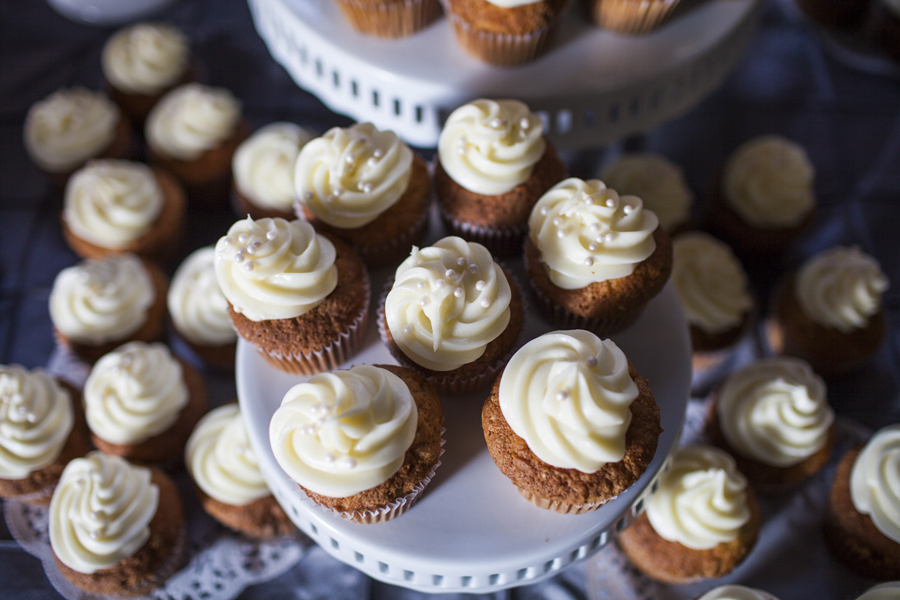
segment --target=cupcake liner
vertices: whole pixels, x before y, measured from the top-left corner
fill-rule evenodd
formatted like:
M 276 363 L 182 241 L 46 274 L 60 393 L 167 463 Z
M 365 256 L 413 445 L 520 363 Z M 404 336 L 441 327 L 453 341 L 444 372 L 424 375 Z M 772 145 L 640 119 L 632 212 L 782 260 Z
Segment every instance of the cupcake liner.
M 615 497 L 602 501 L 583 504 L 574 504 L 565 502 L 558 500 L 552 500 L 540 497 L 528 490 L 516 487 L 519 493 L 531 503 L 539 508 L 546 509 L 561 514 L 583 514 L 595 510 L 610 501 L 615 499 Z
M 679 0 L 595 0 L 587 3 L 589 13 L 594 21 L 603 28 L 620 33 L 631 34 L 641 34 L 650 32 L 658 28 L 679 4 Z
M 429 223 L 429 211 L 426 207 L 411 228 L 401 233 L 388 242 L 375 246 L 360 246 L 348 241 L 361 257 L 368 267 L 373 268 L 384 266 L 401 259 L 408 255 L 412 246 L 422 240 L 427 232 Z
M 614 318 L 600 319 L 590 318 L 574 314 L 561 307 L 554 304 L 532 280 L 531 286 L 537 306 L 544 316 L 548 318 L 554 326 L 560 329 L 584 329 L 590 331 L 603 338 L 619 332 L 625 329 L 637 320 L 645 307 L 646 303 L 630 307 L 628 311 L 620 314 Z
M 347 21 L 358 31 L 383 38 L 397 38 L 407 36 L 425 27 L 440 16 L 441 8 L 438 0 L 422 0 L 384 1 L 376 3 L 356 0 L 338 0 L 338 4 Z
M 446 210 L 443 203 L 439 201 L 438 206 L 442 221 L 449 235 L 455 235 L 472 242 L 476 242 L 484 246 L 491 252 L 492 256 L 499 256 L 508 257 L 521 255 L 523 241 L 528 232 L 527 224 L 517 227 L 488 227 L 454 219 Z

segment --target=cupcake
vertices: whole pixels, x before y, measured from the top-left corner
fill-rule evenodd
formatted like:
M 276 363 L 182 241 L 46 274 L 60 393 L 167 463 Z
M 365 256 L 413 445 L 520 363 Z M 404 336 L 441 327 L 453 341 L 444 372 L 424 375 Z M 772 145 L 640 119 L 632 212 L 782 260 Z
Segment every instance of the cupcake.
M 144 258 L 159 260 L 169 259 L 177 254 L 183 241 L 186 201 L 183 189 L 170 175 L 159 169 L 152 169 L 140 163 L 117 160 L 97 160 L 91 162 L 73 175 L 67 184 L 62 215 L 62 227 L 64 238 L 72 250 L 82 258 L 102 258 L 111 254 L 133 253 Z
M 172 480 L 159 469 L 134 466 L 124 459 L 94 451 L 84 457 L 69 462 L 52 497 L 49 513 L 49 532 L 50 544 L 59 572 L 71 583 L 88 593 L 117 596 L 139 596 L 159 587 L 183 564 L 185 549 L 185 535 L 182 505 L 178 490 Z
M 533 505 L 565 514 L 580 514 L 594 510 L 621 494 L 639 479 L 653 458 L 661 431 L 659 409 L 646 379 L 641 377 L 616 345 L 584 330 L 549 332 L 529 342 L 516 352 L 496 381 L 482 409 L 482 425 L 489 452 L 500 470 Z
M 766 592 L 761 590 L 740 585 L 725 585 L 714 588 L 696 599 L 699 600 L 779 600 L 775 596 Z
M 193 76 L 189 65 L 190 51 L 188 41 L 182 32 L 173 26 L 161 23 L 139 23 L 119 30 L 111 36 L 104 46 L 101 57 L 101 68 L 111 96 L 133 123 L 140 128 L 153 107 L 165 93 L 180 84 L 188 82 Z
M 273 416 L 270 425 L 270 441 L 276 460 L 288 476 L 298 484 L 312 502 L 333 511 L 353 522 L 371 524 L 393 519 L 408 510 L 431 480 L 442 452 L 442 414 L 438 394 L 422 375 L 403 367 L 358 365 L 350 369 L 317 375 L 289 390 Z
M 900 597 L 900 581 L 893 581 L 876 585 L 871 588 L 855 599 L 857 600 L 895 600 Z
M 707 432 L 712 443 L 728 452 L 735 458 L 738 468 L 752 483 L 776 488 L 797 483 L 822 469 L 829 459 L 834 437 L 834 413 L 827 401 L 825 384 L 805 362 L 791 358 L 773 358 L 758 360 L 729 375 L 713 395 L 707 421 Z
M 334 127 L 322 136 L 311 141 L 302 148 L 297 159 L 294 174 L 298 216 L 311 222 L 321 231 L 329 232 L 354 248 L 369 266 L 378 266 L 397 261 L 406 256 L 411 246 L 420 240 L 427 230 L 430 182 L 425 162 L 391 131 L 380 131 L 369 122 L 345 128 Z
M 99 260 L 89 259 L 59 272 L 55 278 L 49 299 L 49 310 L 57 343 L 82 359 L 92 363 L 125 342 L 137 340 L 147 342 L 160 341 L 165 335 L 166 294 L 169 280 L 158 267 L 131 254 L 111 255 Z
M 667 584 L 682 584 L 727 575 L 744 560 L 756 542 L 760 526 L 760 517 L 755 498 L 744 477 L 736 468 L 733 459 L 721 450 L 704 445 L 692 445 L 681 448 L 674 454 L 669 471 L 661 481 L 656 493 L 647 500 L 646 509 L 630 527 L 622 531 L 618 539 L 619 546 L 637 568 L 650 578 Z
M 897 486 L 897 475 L 900 470 L 900 425 L 895 424 L 883 428 L 874 434 L 865 446 L 852 449 L 846 453 L 839 464 L 830 493 L 824 521 L 825 542 L 831 553 L 850 569 L 862 576 L 882 581 L 900 579 L 900 490 Z
M 280 370 L 308 375 L 336 368 L 353 356 L 365 336 L 370 292 L 368 275 L 363 262 L 350 247 L 336 238 L 317 233 L 310 224 L 299 220 L 265 219 L 254 221 L 250 217 L 234 224 L 216 246 L 215 271 L 219 285 L 228 302 L 229 315 L 238 334 L 256 348 L 265 360 Z
M 838 29 L 850 29 L 858 25 L 864 20 L 870 5 L 870 0 L 796 0 L 797 7 L 809 18 L 819 24 Z
M 720 237 L 730 244 L 739 255 L 756 256 L 772 256 L 784 252 L 812 222 L 815 213 L 814 168 L 803 147 L 779 135 L 764 135 L 749 140 L 735 150 L 724 165 L 717 190 L 713 196 L 709 217 L 709 227 Z
M 672 235 L 690 228 L 691 210 L 694 200 L 694 195 L 687 185 L 681 168 L 662 155 L 650 153 L 623 154 L 604 169 L 600 178 L 610 188 L 614 189 L 621 195 L 633 195 L 641 198 L 645 208 L 652 211 L 658 218 L 660 226 Z
M 656 215 L 644 209 L 640 198 L 633 196 L 621 197 L 599 180 L 584 181 L 576 178 L 569 178 L 559 183 L 542 196 L 532 211 L 529 221 L 529 235 L 525 243 L 525 266 L 540 307 L 557 327 L 587 329 L 603 337 L 621 331 L 636 320 L 648 302 L 663 289 L 672 269 L 672 250 L 669 236 L 659 227 Z
M 493 380 L 515 349 L 524 318 L 524 306 L 516 284 L 493 259 L 482 245 L 456 237 L 446 237 L 425 248 L 414 247 L 410 256 L 397 268 L 392 285 L 385 298 L 379 320 L 379 330 L 388 350 L 401 365 L 420 371 L 438 390 L 458 394 L 472 392 Z
M 278 217 L 290 220 L 294 218 L 294 167 L 300 149 L 314 137 L 307 130 L 292 123 L 276 122 L 260 128 L 238 146 L 232 160 L 232 197 L 234 210 L 241 218 L 248 215 L 256 219 L 271 217 Z
M 885 316 L 881 304 L 882 296 L 889 284 L 877 261 L 854 247 L 835 247 L 817 254 L 805 262 L 795 274 L 789 275 L 776 294 L 775 305 L 767 325 L 768 340 L 773 351 L 803 358 L 810 363 L 817 372 L 827 377 L 846 373 L 862 365 L 877 352 L 886 334 Z
M 441 215 L 448 232 L 483 245 L 496 255 L 518 255 L 527 230 L 528 218 L 534 204 L 542 194 L 565 177 L 566 168 L 543 133 L 543 123 L 524 103 L 514 100 L 497 100 L 479 99 L 456 109 L 448 118 L 439 136 L 437 160 L 434 171 L 435 187 Z
M 62 190 L 71 174 L 92 158 L 127 158 L 132 150 L 133 137 L 128 123 L 114 103 L 105 94 L 78 87 L 59 90 L 31 106 L 27 114 L 24 127 L 24 144 L 29 157 L 48 177 L 53 185 Z
M 249 135 L 249 127 L 241 116 L 241 105 L 227 89 L 211 88 L 194 82 L 176 88 L 166 94 L 154 107 L 148 116 L 145 127 L 145 134 L 149 162 L 171 171 L 184 186 L 192 203 L 216 207 L 226 202 L 231 185 L 232 174 L 231 169 L 232 158 L 238 146 Z
M 230 403 L 210 411 L 198 422 L 185 447 L 185 464 L 195 484 L 195 491 L 205 511 L 218 521 L 235 530 L 254 538 L 269 538 L 294 532 L 295 528 L 285 512 L 274 498 L 261 474 L 256 455 L 251 445 L 238 405 Z
M 185 361 L 172 356 L 167 347 L 158 343 L 131 342 L 102 357 L 93 367 L 86 381 L 83 394 L 86 419 L 94 445 L 106 454 L 120 456 L 134 462 L 153 463 L 171 466 L 181 459 L 185 444 L 194 426 L 207 409 L 205 382 L 198 372 Z
M 82 456 L 91 448 L 80 406 L 81 395 L 74 387 L 41 369 L 30 371 L 18 365 L 0 365 L 0 497 L 33 504 L 48 504 L 52 493 L 67 463 L 74 458 Z
M 499 66 L 515 66 L 533 61 L 546 50 L 548 42 L 558 26 L 562 14 L 569 4 L 569 0 L 442 0 L 444 9 L 460 46 L 470 55 L 484 62 Z
M 673 12 L 679 4 L 679 0 L 583 0 L 583 5 L 588 15 L 596 24 L 605 29 L 619 33 L 630 34 L 646 34 L 659 28 Z
M 357 31 L 381 38 L 398 38 L 410 35 L 424 28 L 440 16 L 441 10 L 439 0 L 338 0 L 337 4 L 346 19 Z

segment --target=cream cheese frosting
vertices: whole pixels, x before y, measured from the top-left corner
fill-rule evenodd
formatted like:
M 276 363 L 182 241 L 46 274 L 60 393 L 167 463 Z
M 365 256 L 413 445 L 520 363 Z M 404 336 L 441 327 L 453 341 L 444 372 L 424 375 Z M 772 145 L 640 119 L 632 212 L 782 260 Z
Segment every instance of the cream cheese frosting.
M 305 129 L 290 122 L 275 122 L 262 127 L 245 140 L 237 149 L 232 159 L 232 168 L 237 190 L 258 207 L 291 212 L 295 198 L 294 185 L 294 167 L 300 151 L 314 136 Z
M 764 591 L 740 585 L 724 585 L 711 590 L 701 596 L 698 600 L 778 600 L 776 597 Z
M 175 27 L 159 23 L 141 23 L 118 31 L 105 44 L 101 58 L 101 64 L 104 75 L 108 82 L 117 89 L 125 92 L 150 96 L 161 92 L 175 84 L 184 73 L 188 65 L 189 46 L 186 37 Z
M 55 278 L 49 300 L 50 317 L 55 328 L 65 336 L 76 342 L 97 345 L 124 338 L 136 331 L 146 322 L 149 310 L 155 301 L 156 294 L 151 277 L 141 261 L 134 255 L 127 254 L 107 257 L 101 260 L 88 260 L 60 271 Z
M 266 218 L 255 221 L 249 217 L 232 225 L 227 235 L 216 243 L 215 273 L 221 290 L 236 311 L 253 321 L 293 318 L 304 314 L 322 302 L 336 288 L 338 276 L 335 264 L 336 250 L 329 240 L 316 232 L 310 223 L 297 220 L 290 221 Z
M 94 365 L 85 383 L 84 392 L 85 415 L 90 430 L 101 439 L 114 444 L 138 444 L 169 429 L 175 422 L 189 399 L 189 392 L 184 380 L 182 366 L 171 354 L 167 347 L 159 343 L 131 342 L 104 356 Z
M 449 116 L 439 136 L 438 151 L 440 163 L 445 172 L 460 186 L 475 193 L 487 195 L 497 195 L 505 193 L 523 183 L 530 177 L 534 167 L 544 154 L 546 144 L 543 138 L 543 122 L 522 102 L 515 100 L 499 100 L 479 99 L 455 109 Z
M 762 229 L 779 229 L 798 226 L 813 209 L 815 200 L 813 185 L 815 170 L 802 147 L 786 138 L 775 135 L 767 135 L 748 140 L 731 155 L 724 168 L 723 179 L 724 200 L 745 221 L 751 226 Z
M 174 89 L 166 94 L 149 114 L 145 128 L 145 132 L 148 143 L 155 152 L 177 160 L 188 161 L 198 158 L 205 152 L 219 146 L 232 135 L 241 118 L 241 105 L 231 92 L 223 88 L 213 88 L 191 82 Z
M 411 446 L 416 433 L 418 413 L 414 399 L 406 383 L 388 370 L 369 365 L 357 365 L 350 369 L 315 375 L 306 382 L 297 385 L 288 390 L 270 422 L 270 441 L 275 458 L 290 478 L 313 492 L 330 497 L 348 497 L 381 484 L 393 475 L 402 466 L 407 449 Z
M 682 170 L 675 164 L 662 155 L 649 153 L 625 154 L 603 171 L 602 178 L 606 185 L 622 195 L 633 195 L 641 198 L 645 208 L 654 212 L 663 228 L 669 232 L 689 220 L 691 207 L 694 199 L 693 194 L 687 186 Z
M 24 144 L 32 160 L 45 171 L 56 173 L 71 171 L 89 159 L 101 154 L 113 142 L 120 115 L 119 109 L 104 93 L 91 91 L 80 87 L 74 87 L 57 91 L 32 106 L 27 113 L 24 129 Z
M 601 339 L 591 332 L 580 330 L 547 333 L 530 341 L 517 351 L 506 366 L 501 377 L 499 391 L 499 404 L 504 417 L 514 432 L 525 440 L 530 450 L 543 461 L 555 467 L 593 473 L 608 463 L 621 461 L 625 452 L 625 435 L 632 418 L 630 407 L 639 394 L 635 383 L 629 374 L 627 358 L 613 341 Z
M 900 423 L 883 428 L 874 434 L 858 455 L 851 471 L 850 482 L 851 499 L 857 511 L 870 517 L 876 528 L 891 540 L 900 544 Z
M 406 190 L 412 175 L 413 151 L 391 131 L 380 131 L 370 123 L 361 123 L 345 128 L 336 127 L 306 144 L 301 151 L 295 165 L 296 198 L 318 219 L 330 225 L 343 229 L 354 229 L 370 223 L 399 200 Z
M 256 455 L 250 443 L 245 424 L 238 405 L 231 403 L 212 410 L 197 423 L 185 447 L 185 464 L 194 480 L 202 491 L 217 501 L 230 505 L 243 506 L 271 494 L 262 476 Z
M 511 287 L 502 269 L 495 261 L 488 250 L 479 244 L 452 236 L 444 238 L 425 248 L 413 247 L 411 255 L 400 264 L 396 271 L 393 285 L 386 298 L 384 311 L 388 328 L 395 343 L 407 357 L 419 365 L 435 371 L 449 371 L 476 360 L 484 354 L 486 346 L 504 331 L 510 320 Z
M 568 178 L 548 190 L 536 203 L 529 218 L 529 237 L 541 254 L 541 258 L 554 285 L 564 289 L 581 289 L 592 283 L 625 277 L 631 274 L 638 264 L 652 255 L 656 247 L 653 234 L 659 224 L 655 213 L 644 209 L 642 200 L 635 196 L 620 196 L 601 181 Z
M 218 284 L 215 271 L 215 262 L 216 254 L 213 247 L 203 247 L 190 254 L 179 266 L 172 279 L 167 298 L 169 314 L 178 333 L 188 341 L 203 346 L 213 346 L 226 345 L 236 341 L 237 335 L 233 328 L 227 309 L 228 303 Z
M 721 333 L 739 326 L 753 306 L 753 300 L 749 291 L 746 273 L 728 245 L 707 234 L 699 232 L 686 232 L 673 239 L 673 259 L 672 278 L 689 323 L 709 333 Z
M 870 318 L 880 310 L 882 296 L 889 286 L 889 282 L 875 259 L 865 254 L 855 247 L 833 247 L 814 256 L 802 265 L 795 279 L 794 293 L 805 314 L 820 325 L 846 333 L 866 327 Z
M 139 551 L 150 537 L 149 525 L 156 513 L 159 502 L 159 489 L 151 480 L 150 468 L 134 466 L 121 457 L 107 455 L 94 450 L 85 457 L 72 460 L 66 467 L 52 498 L 49 510 L 49 532 L 51 548 L 61 562 L 77 572 L 89 574 L 112 567 Z
M 874 586 L 855 599 L 857 600 L 896 600 L 900 599 L 900 581 L 892 581 L 879 584 Z
M 58 457 L 74 426 L 74 409 L 70 394 L 48 373 L 40 369 L 30 371 L 18 365 L 0 365 L 0 478 L 10 480 L 23 479 L 53 463 Z
M 121 160 L 95 160 L 75 173 L 68 182 L 64 201 L 63 218 L 71 231 L 78 237 L 101 247 L 119 249 L 143 237 L 159 217 L 164 205 L 163 193 L 152 170 L 144 164 Z
M 690 445 L 679 449 L 674 456 L 669 471 L 662 480 L 657 491 L 647 502 L 646 513 L 654 531 L 667 541 L 676 542 L 695 550 L 711 549 L 720 543 L 735 539 L 743 525 L 750 519 L 751 513 L 747 503 L 747 480 L 737 469 L 733 458 L 724 452 L 712 447 L 700 445 Z
M 724 383 L 719 393 L 716 406 L 718 422 L 728 444 L 744 456 L 771 466 L 785 468 L 799 463 L 820 450 L 826 444 L 834 419 L 833 411 L 827 402 L 825 382 L 803 361 L 785 356 L 759 360 L 731 374 Z

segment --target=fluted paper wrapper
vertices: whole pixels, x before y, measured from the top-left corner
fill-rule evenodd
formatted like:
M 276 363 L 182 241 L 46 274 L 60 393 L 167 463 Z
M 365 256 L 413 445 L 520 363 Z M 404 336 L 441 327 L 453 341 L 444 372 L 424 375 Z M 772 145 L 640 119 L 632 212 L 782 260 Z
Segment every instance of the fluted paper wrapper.
M 439 17 L 441 9 L 439 0 L 407 0 L 399 1 L 367 2 L 356 0 L 338 0 L 338 4 L 349 23 L 360 32 L 383 38 L 398 38 L 410 35 L 423 28 Z
M 631 34 L 642 34 L 650 32 L 661 26 L 666 19 L 679 4 L 679 0 L 587 0 L 588 10 L 593 20 L 603 28 L 620 33 Z
M 520 494 L 532 504 L 540 508 L 549 510 L 561 514 L 583 514 L 595 510 L 613 498 L 602 502 L 598 502 L 582 504 L 567 503 L 559 500 L 551 500 L 537 496 L 531 491 L 521 488 L 517 488 Z

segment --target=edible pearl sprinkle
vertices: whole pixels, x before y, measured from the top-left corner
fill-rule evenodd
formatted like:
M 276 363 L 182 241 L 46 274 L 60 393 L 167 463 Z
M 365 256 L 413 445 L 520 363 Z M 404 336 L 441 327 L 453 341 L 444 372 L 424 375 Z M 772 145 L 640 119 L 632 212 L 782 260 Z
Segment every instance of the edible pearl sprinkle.
M 458 287 L 454 289 L 454 296 L 457 298 L 462 298 L 464 294 L 464 290 L 462 288 Z
M 502 124 L 500 119 L 498 118 L 493 118 L 490 123 L 490 126 L 494 128 L 500 128 Z
M 485 308 L 489 308 L 491 306 L 491 302 L 490 298 L 485 297 L 480 300 L 480 305 Z
M 349 154 L 345 157 L 346 162 L 349 164 L 355 163 L 356 159 L 356 155 L 354 154 Z
M 89 533 L 90 538 L 94 540 L 100 539 L 99 538 L 101 534 L 100 531 L 96 530 L 91 530 Z
M 238 242 L 243 245 L 247 243 L 249 239 L 249 237 L 247 233 L 240 233 L 238 237 Z
M 234 262 L 238 263 L 242 263 L 245 259 L 243 252 L 240 252 L 236 253 L 234 258 Z
M 222 240 L 224 244 L 228 245 L 232 245 L 233 243 L 233 238 L 229 236 L 227 236 Z
M 304 199 L 309 200 L 311 200 L 314 196 L 313 192 L 312 191 L 308 191 L 304 193 Z
M 545 206 L 542 206 L 539 211 L 542 216 L 546 216 L 548 215 L 550 211 L 549 207 Z
M 367 165 L 371 167 L 373 167 L 377 165 L 378 161 L 374 157 L 370 157 L 367 161 Z
M 30 423 L 35 423 L 37 420 L 37 416 L 33 413 L 28 413 L 26 416 L 27 421 Z
M 475 286 L 476 290 L 481 291 L 485 288 L 486 284 L 486 282 L 482 280 L 480 280 L 476 282 Z
M 422 281 L 418 281 L 416 284 L 417 289 L 419 289 L 421 290 L 425 288 L 425 283 Z
M 558 216 L 553 218 L 551 222 L 555 226 L 559 227 L 563 223 L 563 219 Z
M 446 278 L 447 277 L 450 278 L 456 276 L 456 272 L 452 269 L 447 269 L 444 274 Z
M 591 242 L 588 246 L 588 250 L 592 252 L 594 252 L 598 250 L 599 249 L 599 245 L 595 242 Z
M 333 454 L 327 454 L 324 458 L 327 463 L 334 463 L 336 460 L 336 456 Z
M 610 208 L 614 208 L 616 205 L 615 201 L 611 198 L 606 200 L 606 206 Z
M 632 213 L 634 209 L 634 207 L 630 205 L 625 205 L 623 209 L 624 213 L 624 214 L 628 215 Z
M 476 274 L 478 271 L 478 265 L 473 263 L 474 264 L 469 264 L 468 269 L 468 271 L 472 274 Z
M 589 231 L 594 234 L 599 233 L 600 229 L 600 225 L 597 223 L 592 223 L 589 227 Z
M 373 184 L 371 183 L 365 183 L 363 187 L 363 191 L 366 193 L 371 193 L 373 190 Z
M 584 265 L 589 267 L 593 265 L 594 263 L 594 259 L 590 257 L 586 257 L 584 261 Z
M 595 368 L 598 364 L 598 359 L 594 356 L 589 356 L 586 360 L 586 364 L 587 364 L 589 368 Z
M 456 262 L 458 264 L 457 265 L 461 266 L 465 265 L 467 261 L 466 260 L 464 257 L 459 257 Z
M 409 335 L 413 333 L 413 327 L 410 325 L 405 325 L 402 330 L 405 335 Z
M 430 302 L 430 298 L 427 296 L 423 296 L 423 297 L 419 299 L 419 305 L 425 307 L 423 306 L 427 306 Z
M 615 235 L 612 233 L 607 233 L 604 238 L 605 241 L 607 242 L 611 242 L 615 239 Z
M 566 229 L 559 229 L 557 232 L 557 237 L 561 239 L 565 237 L 566 237 L 567 233 L 568 233 Z
M 556 393 L 556 400 L 560 402 L 564 401 L 569 397 L 569 393 L 565 390 L 561 390 Z
M 439 289 L 443 289 L 447 285 L 446 281 L 442 279 L 438 279 L 435 283 L 435 288 L 441 290 Z
M 328 195 L 326 198 L 326 202 L 329 203 L 333 203 L 338 199 L 333 195 Z
M 524 130 L 528 129 L 530 127 L 530 123 L 528 118 L 527 117 L 523 117 L 520 121 L 520 128 Z
M 90 516 L 93 520 L 99 520 L 104 516 L 100 511 L 94 510 L 95 511 L 91 511 Z
M 376 158 L 380 158 L 383 156 L 383 152 L 381 149 L 377 149 L 373 152 L 373 156 Z
M 273 231 L 268 231 L 266 235 L 266 237 L 269 241 L 274 240 L 277 236 L 277 232 Z
M 244 265 L 244 269 L 249 272 L 254 270 L 255 266 L 253 262 L 251 261 L 249 262 L 248 262 Z
M 349 469 L 353 469 L 357 466 L 357 462 L 355 459 L 351 458 L 347 458 L 344 462 L 344 466 Z

